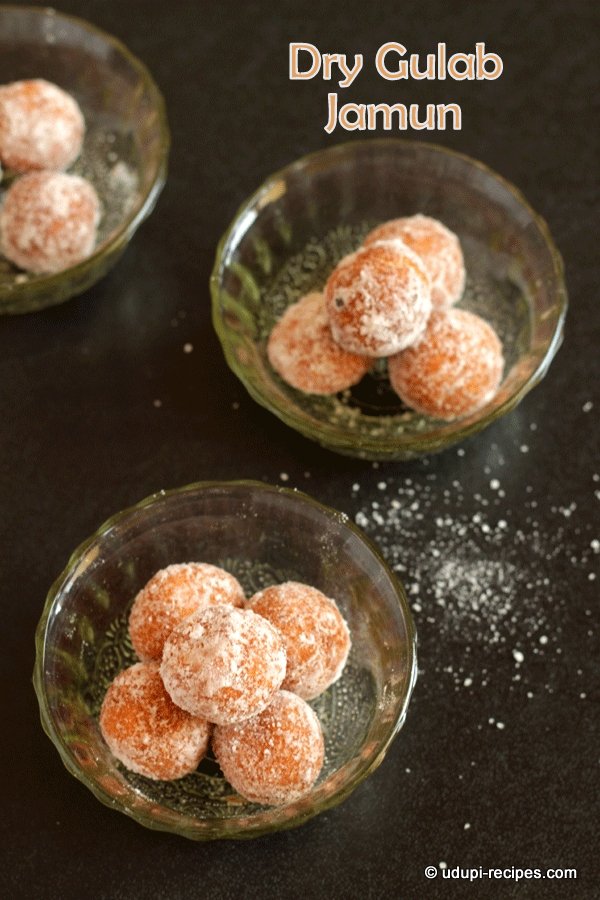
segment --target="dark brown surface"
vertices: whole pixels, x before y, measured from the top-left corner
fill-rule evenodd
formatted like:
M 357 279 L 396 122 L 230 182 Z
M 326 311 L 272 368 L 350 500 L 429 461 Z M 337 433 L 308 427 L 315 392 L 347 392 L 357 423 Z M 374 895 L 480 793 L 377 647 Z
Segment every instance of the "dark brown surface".
M 592 542 L 598 535 L 598 338 L 598 128 L 591 109 L 598 78 L 593 37 L 599 26 L 591 3 L 534 2 L 479 5 L 441 3 L 212 3 L 80 1 L 60 5 L 117 35 L 148 64 L 166 97 L 173 138 L 169 181 L 156 209 L 111 275 L 86 295 L 48 312 L 0 321 L 2 636 L 0 666 L 3 688 L 1 894 L 9 898 L 452 897 L 597 897 L 598 750 L 600 686 Z M 345 804 L 297 830 L 248 843 L 199 845 L 144 829 L 103 806 L 67 773 L 40 727 L 31 682 L 34 631 L 47 589 L 74 547 L 109 515 L 158 489 L 201 479 L 251 477 L 278 483 L 280 476 L 352 515 L 398 495 L 404 501 L 411 484 L 427 485 L 425 517 L 394 538 L 368 514 L 368 532 L 388 548 L 398 543 L 407 587 L 421 581 L 417 622 L 422 670 L 406 725 L 382 766 Z M 309 40 L 327 51 L 363 52 L 368 60 L 385 40 L 401 40 L 411 51 L 430 50 L 442 39 L 454 50 L 470 50 L 477 39 L 504 55 L 505 74 L 495 83 L 385 85 L 370 67 L 346 93 L 348 101 L 461 102 L 464 130 L 428 136 L 481 159 L 517 185 L 549 224 L 566 262 L 571 305 L 566 340 L 547 378 L 516 411 L 465 445 L 422 463 L 381 466 L 338 458 L 301 438 L 251 401 L 227 368 L 210 321 L 208 280 L 217 241 L 239 204 L 267 174 L 302 154 L 348 137 L 324 134 L 327 83 L 287 81 L 287 41 Z M 505 491 L 494 510 L 508 521 L 508 537 L 496 543 L 482 536 L 481 553 L 542 581 L 528 589 L 526 576 L 513 578 L 515 621 L 501 620 L 502 642 L 463 633 L 464 616 L 440 618 L 434 581 L 424 570 L 422 548 L 439 540 L 438 510 L 468 530 L 495 477 Z M 577 867 L 577 882 L 427 881 L 422 870 L 441 861 L 453 866 Z M 514 668 L 513 648 L 526 654 L 522 668 Z M 442 590 L 466 591 L 446 575 Z M 527 601 L 528 625 L 518 610 Z M 540 627 L 550 641 L 539 647 Z

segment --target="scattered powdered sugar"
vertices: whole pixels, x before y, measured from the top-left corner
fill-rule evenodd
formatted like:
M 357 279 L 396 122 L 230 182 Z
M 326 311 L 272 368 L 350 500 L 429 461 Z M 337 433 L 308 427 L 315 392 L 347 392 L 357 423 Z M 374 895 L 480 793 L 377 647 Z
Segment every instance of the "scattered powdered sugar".
M 434 681 L 450 680 L 456 690 L 481 690 L 503 673 L 509 692 L 518 691 L 530 699 L 533 687 L 539 692 L 538 672 L 544 670 L 544 689 L 552 694 L 564 667 L 549 664 L 551 660 L 560 660 L 565 627 L 574 628 L 571 599 L 579 584 L 596 575 L 587 569 L 597 562 L 600 542 L 590 534 L 591 526 L 565 521 L 565 510 L 577 511 L 575 502 L 563 507 L 549 498 L 538 498 L 528 485 L 517 514 L 508 506 L 498 477 L 490 480 L 489 488 L 472 495 L 458 478 L 440 495 L 435 472 L 422 472 L 417 480 L 390 477 L 378 483 L 378 499 L 360 503 L 360 483 L 353 484 L 356 523 L 377 542 L 387 560 L 405 584 L 416 621 L 421 646 L 419 658 L 425 680 L 433 687 Z M 535 510 L 544 503 L 556 520 L 553 528 L 541 529 Z M 595 634 L 583 621 L 584 635 L 576 640 L 592 640 Z M 456 647 L 460 645 L 462 661 L 456 664 Z M 592 617 L 591 609 L 585 609 L 585 617 Z M 582 642 L 581 653 L 587 654 Z

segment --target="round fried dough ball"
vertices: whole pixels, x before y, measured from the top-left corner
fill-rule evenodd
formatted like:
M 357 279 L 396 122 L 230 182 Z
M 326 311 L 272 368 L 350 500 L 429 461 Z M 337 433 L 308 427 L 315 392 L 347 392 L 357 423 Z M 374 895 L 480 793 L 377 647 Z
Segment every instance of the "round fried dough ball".
M 240 607 L 244 600 L 244 592 L 236 578 L 224 570 L 211 564 L 193 562 L 171 565 L 158 571 L 139 592 L 134 600 L 129 619 L 129 633 L 134 650 L 141 659 L 148 660 L 152 659 L 160 661 L 165 641 L 174 628 L 189 615 L 204 606 L 218 604 L 229 604 Z
M 84 118 L 76 100 L 56 85 L 42 79 L 19 81 L 0 87 L 0 158 L 6 167 L 20 173 L 36 170 L 59 170 L 68 168 L 80 154 L 85 130 Z
M 271 365 L 288 384 L 304 392 L 323 395 L 334 394 L 357 384 L 370 368 L 373 362 L 367 357 L 346 351 L 333 340 L 323 294 L 315 292 L 307 295 L 288 308 L 272 330 L 268 341 L 267 352 Z
M 271 704 L 259 714 L 241 723 L 215 727 L 212 743 L 214 753 L 225 777 L 239 794 L 250 801 L 267 805 L 280 806 L 297 800 L 310 790 L 321 770 L 324 756 L 324 742 L 319 720 L 307 703 L 295 694 L 282 690 L 276 694 Z
M 286 665 L 286 652 L 280 635 L 268 621 L 251 611 L 227 605 L 207 606 L 192 614 L 172 631 L 165 644 L 160 670 L 166 689 L 175 703 L 192 714 L 203 717 L 216 724 L 227 724 L 246 719 L 258 713 L 268 705 L 283 681 Z
M 318 696 L 341 676 L 351 646 L 349 630 L 334 601 L 315 588 L 296 582 L 287 582 L 261 590 L 247 602 L 248 607 L 268 620 L 281 634 L 286 648 L 287 658 L 286 674 L 282 687 L 308 700 Z
M 95 190 L 89 182 L 79 176 L 56 172 L 32 172 L 16 180 L 7 191 L 0 212 L 0 246 L 4 255 L 18 267 L 35 274 L 53 274 L 67 269 L 88 257 L 94 248 L 100 214 L 100 204 Z
M 375 242 L 342 259 L 330 276 L 325 287 L 325 296 L 331 329 L 335 341 L 350 352 L 375 357 L 384 357 L 395 353 L 414 343 L 424 330 L 431 310 L 429 277 L 420 258 L 402 240 Z
M 465 310 L 453 308 L 433 313 L 425 333 L 419 343 L 388 360 L 390 383 L 403 402 L 415 410 L 425 415 L 450 421 L 468 415 L 487 403 L 495 394 L 501 381 L 504 364 L 501 342 L 493 328 L 478 316 Z
M 365 247 L 382 240 L 401 239 L 407 245 L 421 258 L 430 278 L 432 304 L 434 308 L 446 308 L 460 299 L 464 290 L 466 273 L 462 250 L 458 237 L 437 219 L 420 214 L 414 216 L 395 219 L 384 223 L 370 232 L 364 242 Z
M 101 732 L 112 753 L 127 768 L 150 779 L 167 780 L 181 778 L 195 770 L 207 749 L 209 737 L 209 725 L 206 720 L 192 716 L 174 704 L 165 689 L 156 663 L 138 663 L 118 674 L 109 687 L 102 705 L 99 722 Z

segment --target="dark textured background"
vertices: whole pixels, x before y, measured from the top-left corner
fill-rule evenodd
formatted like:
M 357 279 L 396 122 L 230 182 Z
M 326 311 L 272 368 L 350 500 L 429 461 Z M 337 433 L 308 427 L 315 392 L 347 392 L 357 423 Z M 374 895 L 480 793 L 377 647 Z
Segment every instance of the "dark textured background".
M 0 892 L 9 898 L 450 897 L 597 897 L 599 679 L 590 542 L 597 534 L 598 381 L 598 130 L 592 107 L 598 77 L 594 52 L 595 4 L 506 0 L 503 4 L 319 2 L 232 3 L 83 0 L 63 3 L 60 10 L 79 14 L 118 36 L 148 64 L 166 97 L 173 139 L 169 179 L 159 204 L 113 272 L 88 294 L 50 311 L 0 321 L 0 353 L 2 626 L 0 664 L 3 698 Z M 510 642 L 495 656 L 486 645 L 471 647 L 471 669 L 490 668 L 488 685 L 460 691 L 444 673 L 446 665 L 459 670 L 466 649 L 459 636 L 438 635 L 427 592 L 420 595 L 421 676 L 404 729 L 381 768 L 343 805 L 297 830 L 250 842 L 203 845 L 148 831 L 104 807 L 67 773 L 40 727 L 31 682 L 34 631 L 48 587 L 75 546 L 107 516 L 158 489 L 201 479 L 251 477 L 277 482 L 284 471 L 292 484 L 353 515 L 379 496 L 382 477 L 389 493 L 433 474 L 422 539 L 435 540 L 435 510 L 457 479 L 464 494 L 460 515 L 467 518 L 478 509 L 475 493 L 488 490 L 490 477 L 501 477 L 507 495 L 499 509 L 526 538 L 512 553 L 525 567 L 532 552 L 526 490 L 539 499 L 536 530 L 554 552 L 536 556 L 536 571 L 549 579 L 539 606 L 545 626 L 561 629 L 561 639 L 524 668 L 532 700 L 508 691 L 514 674 Z M 217 240 L 239 204 L 267 174 L 304 153 L 349 137 L 323 133 L 328 85 L 320 80 L 291 84 L 287 78 L 287 42 L 306 39 L 324 50 L 373 53 L 382 42 L 395 38 L 414 51 L 428 51 L 444 39 L 452 50 L 470 50 L 479 39 L 504 56 L 505 74 L 496 83 L 385 84 L 370 65 L 343 99 L 423 103 L 454 99 L 463 105 L 463 131 L 443 134 L 446 144 L 481 159 L 517 185 L 547 221 L 565 258 L 571 303 L 566 340 L 546 380 L 510 415 L 465 445 L 422 463 L 381 466 L 339 458 L 304 440 L 251 401 L 227 368 L 210 323 L 208 280 Z M 576 882 L 470 884 L 424 878 L 423 867 L 441 861 L 464 866 L 575 866 L 580 872 Z M 412 539 L 403 558 L 407 586 L 412 584 Z M 505 730 L 487 724 L 499 710 Z M 556 513 L 576 503 L 571 515 Z

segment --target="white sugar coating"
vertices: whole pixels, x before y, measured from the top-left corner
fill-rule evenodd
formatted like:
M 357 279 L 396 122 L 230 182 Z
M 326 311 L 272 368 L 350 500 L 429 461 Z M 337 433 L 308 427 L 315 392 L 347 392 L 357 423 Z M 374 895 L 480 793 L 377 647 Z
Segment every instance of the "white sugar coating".
M 212 743 L 215 756 L 226 778 L 237 792 L 250 801 L 267 805 L 280 806 L 297 800 L 310 790 L 321 770 L 324 756 L 324 742 L 319 720 L 307 703 L 295 694 L 281 689 L 275 696 L 271 704 L 261 713 L 242 723 L 215 727 Z
M 324 395 L 337 393 L 357 383 L 371 367 L 371 358 L 346 351 L 333 340 L 323 294 L 314 291 L 287 308 L 283 316 L 274 326 L 268 339 L 267 352 L 271 365 L 288 384 L 304 392 Z
M 286 666 L 286 653 L 281 637 L 269 622 L 251 611 L 226 605 L 207 606 L 192 614 L 173 630 L 165 644 L 160 670 L 166 688 L 175 703 L 192 714 L 204 717 L 216 724 L 228 724 L 246 719 L 258 713 L 268 705 L 283 682 Z
M 95 245 L 97 229 L 100 218 L 100 204 L 94 187 L 82 177 L 58 172 L 32 172 L 16 180 L 7 191 L 0 212 L 0 247 L 4 255 L 17 266 L 33 273 L 56 273 L 71 267 L 89 256 Z
M 432 304 L 434 308 L 445 308 L 455 303 L 462 296 L 465 286 L 466 274 L 463 254 L 458 237 L 438 220 L 421 214 L 397 219 L 384 223 L 376 228 L 365 238 L 364 245 L 368 246 L 377 241 L 399 239 L 403 241 L 421 258 L 430 278 Z
M 267 588 L 257 593 L 247 601 L 247 606 L 268 620 L 281 634 L 286 648 L 287 658 L 286 674 L 282 687 L 295 693 L 307 700 L 315 698 L 340 678 L 347 660 L 351 644 L 349 629 L 334 601 L 315 588 L 301 583 L 291 581 Z
M 406 244 L 399 240 L 372 243 L 369 247 L 363 247 L 342 259 L 328 279 L 324 292 L 333 338 L 349 352 L 378 357 L 394 354 L 414 343 L 424 330 L 431 311 L 431 302 L 429 277 L 421 260 Z
M 501 343 L 493 328 L 480 317 L 466 310 L 451 308 L 445 311 L 437 311 L 432 314 L 424 334 L 414 346 L 390 358 L 388 365 L 390 383 L 403 402 L 421 414 L 441 419 L 450 420 L 467 415 L 482 407 L 493 398 L 501 381 L 504 365 Z
M 245 598 L 243 589 L 237 579 L 220 567 L 200 562 L 191 562 L 171 565 L 158 571 L 136 595 L 129 617 L 129 632 L 133 647 L 140 658 L 160 660 L 165 641 L 173 629 L 190 614 L 203 606 L 218 604 L 242 605 Z
M 129 769 L 151 779 L 168 780 L 183 777 L 196 769 L 207 749 L 210 729 L 206 720 L 189 715 L 173 703 L 164 688 L 157 665 L 153 663 L 138 663 L 118 674 L 110 686 L 104 698 L 99 721 L 101 732 L 113 755 Z
M 85 129 L 85 122 L 79 106 L 72 97 L 56 85 L 41 79 L 25 80 L 0 87 L 0 156 L 5 166 L 21 173 L 36 170 L 59 170 L 67 168 L 80 155 Z

